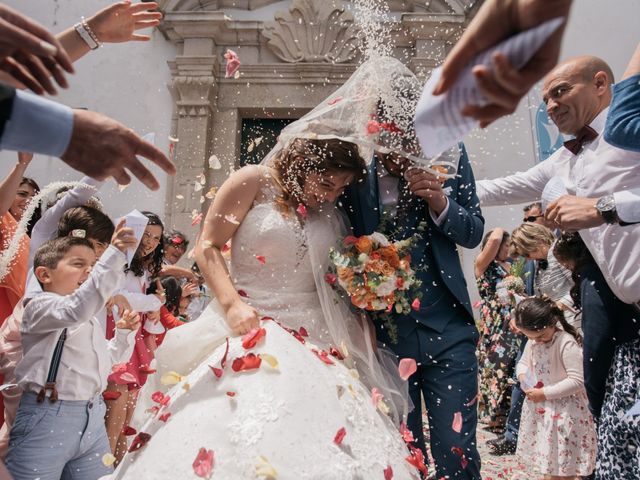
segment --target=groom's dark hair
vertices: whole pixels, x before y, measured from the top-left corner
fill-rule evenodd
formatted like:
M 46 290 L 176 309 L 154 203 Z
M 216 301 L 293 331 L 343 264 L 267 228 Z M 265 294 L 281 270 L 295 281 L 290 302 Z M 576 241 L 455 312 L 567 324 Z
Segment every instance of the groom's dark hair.
M 285 191 L 283 200 L 287 202 L 291 200 L 297 202 L 299 193 L 304 185 L 307 175 L 311 173 L 346 172 L 354 175 L 354 181 L 359 182 L 363 180 L 366 174 L 366 165 L 360 153 L 356 144 L 338 139 L 309 139 L 297 138 L 288 147 L 281 152 L 274 165 L 275 169 L 280 173 Z

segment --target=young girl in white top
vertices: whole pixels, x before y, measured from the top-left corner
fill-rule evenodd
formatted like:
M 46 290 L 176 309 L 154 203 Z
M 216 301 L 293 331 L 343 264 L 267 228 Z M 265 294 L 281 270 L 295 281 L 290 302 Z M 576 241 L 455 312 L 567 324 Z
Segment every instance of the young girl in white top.
M 127 451 L 127 441 L 124 429 L 128 426 L 137 402 L 138 391 L 146 382 L 148 374 L 153 373 L 150 364 L 154 357 L 156 333 L 163 333 L 164 329 L 160 332 L 154 330 L 155 325 L 146 318 L 146 312 L 158 312 L 164 303 L 164 289 L 159 289 L 154 295 L 146 293 L 152 279 L 160 274 L 164 255 L 162 239 L 164 227 L 160 217 L 150 212 L 140 212 L 148 218 L 148 222 L 131 264 L 126 267 L 125 280 L 119 294 L 126 299 L 132 310 L 143 314 L 142 325 L 137 332 L 134 352 L 128 362 L 114 366 L 105 395 L 109 398 L 106 423 L 111 448 L 118 462 Z
M 578 333 L 565 319 L 563 313 L 553 301 L 546 297 L 531 297 L 520 302 L 514 312 L 517 327 L 529 339 L 517 368 L 516 373 L 526 395 L 526 401 L 523 408 L 518 439 L 517 454 L 526 462 L 538 466 L 545 479 L 570 479 L 590 475 L 595 468 L 596 442 L 595 424 L 589 411 L 584 383 L 582 350 Z

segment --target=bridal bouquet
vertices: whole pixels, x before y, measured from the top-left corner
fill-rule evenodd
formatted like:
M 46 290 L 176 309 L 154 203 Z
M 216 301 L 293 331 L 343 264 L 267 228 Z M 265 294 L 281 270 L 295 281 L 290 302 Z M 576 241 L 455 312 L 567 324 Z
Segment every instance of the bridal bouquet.
M 389 330 L 390 337 L 394 338 L 396 329 L 391 320 L 391 312 L 408 314 L 412 309 L 419 310 L 421 293 L 419 289 L 421 282 L 416 277 L 411 265 L 410 250 L 416 239 L 412 237 L 408 239 L 394 242 L 389 241 L 383 234 L 377 232 L 362 237 L 346 236 L 342 242 L 343 250 L 331 249 L 329 254 L 331 265 L 324 279 L 332 286 L 341 288 L 349 297 L 352 305 L 362 310 L 376 312 L 375 317 L 383 321 Z
M 498 296 L 504 304 L 513 304 L 517 297 L 525 294 L 525 284 L 523 278 L 525 275 L 525 260 L 522 257 L 512 264 L 508 275 L 503 278 L 498 284 L 496 289 Z

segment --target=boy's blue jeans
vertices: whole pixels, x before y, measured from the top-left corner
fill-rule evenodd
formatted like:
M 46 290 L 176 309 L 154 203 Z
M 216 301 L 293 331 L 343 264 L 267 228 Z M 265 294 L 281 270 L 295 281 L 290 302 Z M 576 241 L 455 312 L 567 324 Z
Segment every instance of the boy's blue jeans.
M 104 422 L 106 407 L 100 394 L 90 401 L 68 401 L 60 400 L 51 404 L 48 398 L 42 403 L 37 403 L 35 392 L 25 392 L 21 400 L 14 424 L 11 430 L 6 465 L 15 480 L 93 480 L 112 473 L 113 469 L 104 465 L 102 459 L 103 455 L 111 453 Z

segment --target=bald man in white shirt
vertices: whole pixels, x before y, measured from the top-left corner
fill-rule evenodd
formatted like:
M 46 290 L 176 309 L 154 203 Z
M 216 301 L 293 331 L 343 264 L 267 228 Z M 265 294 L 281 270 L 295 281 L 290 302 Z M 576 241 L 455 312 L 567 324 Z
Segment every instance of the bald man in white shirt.
M 577 137 L 544 161 L 526 171 L 502 178 L 477 182 L 477 192 L 482 206 L 512 204 L 537 200 L 552 177 L 560 177 L 570 195 L 562 198 L 550 206 L 547 218 L 561 226 L 562 219 L 551 216 L 560 202 L 579 205 L 583 215 L 590 219 L 590 228 L 580 229 L 580 234 L 616 296 L 626 303 L 637 303 L 640 299 L 640 223 L 640 175 L 640 153 L 624 150 L 608 144 L 602 136 L 611 98 L 612 71 L 604 61 L 595 57 L 583 56 L 571 59 L 558 65 L 544 80 L 543 97 L 550 117 L 562 133 Z

